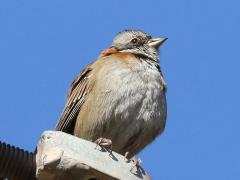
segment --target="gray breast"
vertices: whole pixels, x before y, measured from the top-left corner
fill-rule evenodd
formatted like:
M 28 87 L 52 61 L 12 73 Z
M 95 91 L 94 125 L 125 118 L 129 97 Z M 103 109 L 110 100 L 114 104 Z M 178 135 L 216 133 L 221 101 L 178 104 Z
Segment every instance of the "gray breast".
M 113 150 L 120 152 L 129 151 L 134 154 L 138 152 L 154 139 L 159 133 L 161 133 L 165 125 L 166 117 L 166 102 L 163 79 L 157 68 L 155 68 L 148 63 L 143 61 L 144 62 L 134 62 L 134 64 L 129 64 L 130 68 L 121 68 L 121 66 L 117 66 L 110 72 L 108 72 L 109 79 L 105 81 L 104 87 L 108 87 L 102 94 L 105 100 L 103 106 L 108 107 L 102 114 L 102 118 L 106 120 L 105 127 L 102 136 L 113 140 Z

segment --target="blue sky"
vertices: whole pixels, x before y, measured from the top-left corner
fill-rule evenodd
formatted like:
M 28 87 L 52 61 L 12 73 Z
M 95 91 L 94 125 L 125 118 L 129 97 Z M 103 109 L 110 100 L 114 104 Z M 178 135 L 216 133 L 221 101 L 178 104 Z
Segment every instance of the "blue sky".
M 159 1 L 155 0 L 143 1 L 138 0 L 129 1 L 125 0 L 117 1 L 72 1 L 54 0 L 50 1 L 10 0 L 6 1 L 2 0 L 0 4 L 0 109 L 1 118 L 0 140 L 16 145 L 29 150 L 33 150 L 41 134 L 45 130 L 53 129 L 63 108 L 67 90 L 71 82 L 80 71 L 89 63 L 96 58 L 103 49 L 109 46 L 116 33 L 124 29 L 141 29 L 155 36 L 161 35 L 170 38 L 161 48 L 161 64 L 168 86 L 168 120 L 166 129 L 163 135 L 138 155 L 143 161 L 143 166 L 151 175 L 154 179 L 177 180 L 181 179 L 210 180 L 240 179 L 240 148 L 239 139 L 240 135 L 239 100 L 240 86 L 239 82 L 240 52 L 239 46 L 240 38 L 240 13 L 239 9 L 240 3 L 236 0 L 204 0 L 198 1 L 180 0 Z

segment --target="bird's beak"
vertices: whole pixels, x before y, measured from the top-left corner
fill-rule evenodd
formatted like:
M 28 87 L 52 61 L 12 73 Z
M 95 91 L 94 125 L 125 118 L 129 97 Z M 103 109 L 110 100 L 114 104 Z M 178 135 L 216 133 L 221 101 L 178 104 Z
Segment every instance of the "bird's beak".
M 160 45 L 164 43 L 168 38 L 163 37 L 159 37 L 157 38 L 153 38 L 148 41 L 148 45 L 151 47 L 158 49 L 160 46 Z

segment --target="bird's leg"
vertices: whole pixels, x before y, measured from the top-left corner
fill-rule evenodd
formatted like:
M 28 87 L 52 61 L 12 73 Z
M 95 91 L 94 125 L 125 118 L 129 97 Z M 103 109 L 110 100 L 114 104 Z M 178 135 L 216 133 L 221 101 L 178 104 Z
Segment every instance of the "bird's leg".
M 127 157 L 129 153 L 130 152 L 126 152 L 124 156 L 125 160 L 128 161 L 130 160 L 127 158 Z
M 109 148 L 110 150 L 110 154 L 112 154 L 112 140 L 105 138 L 99 138 L 95 141 L 96 145 L 95 150 L 97 147 L 98 146 L 105 148 Z

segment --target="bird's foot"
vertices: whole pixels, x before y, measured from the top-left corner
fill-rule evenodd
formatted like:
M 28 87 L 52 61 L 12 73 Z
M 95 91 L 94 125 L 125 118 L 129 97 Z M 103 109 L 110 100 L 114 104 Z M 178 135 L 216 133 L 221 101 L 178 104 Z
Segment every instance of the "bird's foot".
M 135 156 L 129 159 L 128 158 L 129 152 L 126 152 L 124 156 L 125 160 L 129 162 L 132 162 L 133 163 L 133 167 L 129 170 L 132 172 L 132 171 L 135 167 L 138 168 L 139 166 L 142 162 L 143 161 L 139 158 L 135 157 Z
M 110 149 L 109 153 L 112 154 L 112 140 L 111 139 L 103 138 L 99 138 L 95 141 L 96 145 L 95 149 L 99 146 L 103 148 L 107 148 Z
M 140 164 L 143 162 L 142 161 L 140 158 L 136 158 L 135 156 L 131 158 L 130 161 L 133 162 L 134 165 L 133 166 L 130 170 L 131 173 L 135 167 L 136 168 L 138 169 Z

